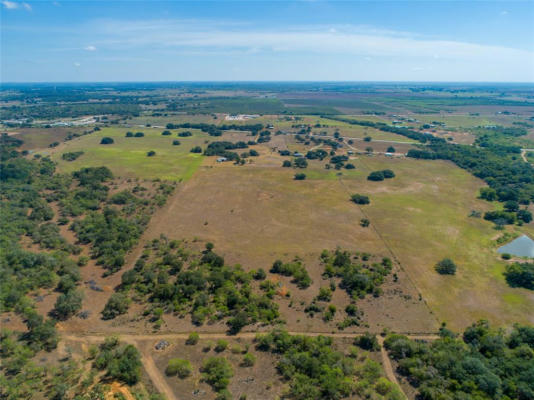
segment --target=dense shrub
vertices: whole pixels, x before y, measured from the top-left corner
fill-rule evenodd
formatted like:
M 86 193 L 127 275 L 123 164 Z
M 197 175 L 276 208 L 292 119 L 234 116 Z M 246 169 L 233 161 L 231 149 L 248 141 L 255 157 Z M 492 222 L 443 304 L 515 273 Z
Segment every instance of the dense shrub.
M 233 370 L 231 365 L 225 358 L 221 357 L 209 357 L 203 361 L 202 368 L 202 374 L 203 380 L 210 384 L 215 391 L 219 392 L 226 388 L 230 382 L 230 380 L 233 376 Z
M 529 289 L 534 290 L 534 263 L 514 263 L 514 264 L 506 266 L 505 276 L 507 281 L 510 286 L 515 287 L 523 287 Z
M 84 154 L 84 152 L 82 151 L 77 151 L 75 152 L 67 152 L 62 154 L 62 159 L 66 161 L 73 161 L 80 157 L 80 156 Z
M 136 383 L 140 380 L 142 366 L 139 351 L 132 345 L 121 345 L 117 338 L 107 338 L 104 343 L 100 345 L 100 351 L 94 362 L 97 369 L 106 370 L 106 374 L 111 378 L 132 385 Z
M 368 196 L 359 194 L 354 194 L 351 196 L 351 200 L 355 203 L 361 205 L 369 204 L 370 202 L 370 200 Z
M 450 259 L 448 258 L 444 258 L 444 259 L 438 262 L 435 267 L 435 270 L 439 273 L 443 275 L 454 275 L 456 272 L 457 267 L 455 263 Z
M 103 137 L 100 142 L 100 144 L 113 144 L 114 142 L 113 138 L 109 137 Z
M 298 260 L 296 260 L 290 263 L 284 263 L 280 260 L 276 260 L 271 268 L 270 272 L 293 277 L 293 282 L 296 283 L 299 288 L 304 289 L 310 286 L 312 282 L 312 280 L 302 262 Z
M 192 372 L 192 368 L 191 363 L 187 360 L 178 358 L 174 358 L 169 360 L 165 372 L 167 376 L 173 376 L 177 375 L 179 377 L 183 379 L 189 376 Z
M 108 319 L 112 319 L 119 315 L 123 314 L 127 312 L 129 307 L 130 301 L 124 294 L 120 293 L 115 293 L 111 295 L 102 312 L 102 318 L 107 320 Z
M 457 338 L 447 330 L 442 330 L 442 338 L 429 343 L 413 341 L 402 335 L 391 335 L 386 338 L 384 344 L 391 357 L 397 360 L 399 373 L 405 376 L 417 391 L 417 398 L 426 399 L 464 399 L 469 400 L 482 399 L 530 399 L 534 393 L 534 382 L 532 375 L 534 368 L 534 327 L 516 325 L 509 335 L 504 330 L 492 329 L 486 321 L 480 321 L 466 329 L 462 337 Z

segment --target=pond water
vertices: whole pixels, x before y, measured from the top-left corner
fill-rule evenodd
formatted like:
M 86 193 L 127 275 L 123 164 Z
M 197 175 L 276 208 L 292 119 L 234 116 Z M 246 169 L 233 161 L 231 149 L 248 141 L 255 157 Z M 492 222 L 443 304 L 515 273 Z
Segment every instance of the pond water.
M 523 257 L 527 257 L 534 258 L 534 240 L 525 235 L 523 235 L 509 243 L 499 248 L 498 251 L 500 253 L 507 253 L 516 256 Z

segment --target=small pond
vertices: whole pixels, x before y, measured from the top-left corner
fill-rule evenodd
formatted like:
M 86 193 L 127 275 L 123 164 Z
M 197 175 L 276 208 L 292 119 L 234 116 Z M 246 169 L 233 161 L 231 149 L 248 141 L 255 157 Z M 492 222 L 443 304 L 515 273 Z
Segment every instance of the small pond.
M 513 255 L 513 256 L 534 258 L 534 240 L 525 235 L 523 235 L 509 243 L 499 248 L 498 251 L 500 253 L 507 253 Z

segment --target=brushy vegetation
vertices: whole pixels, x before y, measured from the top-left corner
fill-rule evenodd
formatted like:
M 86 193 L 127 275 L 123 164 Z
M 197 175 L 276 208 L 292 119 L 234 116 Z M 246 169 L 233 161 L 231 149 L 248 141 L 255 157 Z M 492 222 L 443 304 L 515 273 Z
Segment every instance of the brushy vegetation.
M 133 345 L 122 345 L 116 337 L 106 338 L 104 343 L 99 346 L 99 352 L 94 361 L 94 366 L 99 370 L 106 370 L 106 375 L 111 378 L 125 383 L 131 385 L 136 383 L 140 380 L 142 364 L 139 352 Z
M 381 365 L 367 358 L 361 365 L 357 365 L 354 359 L 335 349 L 332 337 L 317 336 L 319 337 L 293 336 L 284 331 L 277 330 L 270 333 L 258 335 L 256 339 L 256 348 L 261 351 L 273 353 L 280 356 L 277 366 L 277 371 L 288 384 L 285 398 L 302 400 L 341 399 L 356 395 L 366 398 L 378 398 L 392 400 L 399 400 L 404 398 L 397 387 L 382 377 Z
M 523 287 L 534 291 L 534 263 L 515 263 L 506 267 L 505 277 L 509 285 L 513 287 Z
M 146 311 L 147 315 L 152 313 L 154 322 L 159 325 L 162 312 L 173 313 L 180 316 L 190 314 L 192 322 L 197 325 L 202 325 L 208 320 L 213 322 L 226 318 L 230 333 L 237 333 L 245 326 L 259 322 L 266 323 L 273 323 L 279 319 L 278 306 L 267 295 L 254 293 L 251 286 L 254 273 L 247 273 L 239 266 L 225 266 L 224 258 L 213 252 L 213 245 L 208 243 L 205 250 L 199 254 L 189 250 L 180 242 L 162 238 L 154 240 L 146 246 L 143 256 L 137 261 L 133 270 L 126 272 L 123 276 L 119 293 L 124 295 L 131 293 L 136 300 L 150 304 Z
M 509 400 L 513 399 L 526 400 L 534 398 L 534 328 L 516 325 L 509 334 L 491 327 L 486 321 L 479 321 L 466 329 L 460 338 L 443 327 L 441 331 L 441 339 L 429 343 L 413 341 L 402 335 L 391 335 L 386 338 L 385 345 L 391 357 L 399 362 L 397 371 L 408 379 L 417 390 L 419 399 L 427 400 L 442 399 L 463 399 L 467 400 L 490 399 Z
M 285 276 L 289 276 L 293 277 L 292 282 L 296 284 L 300 289 L 304 289 L 310 286 L 312 282 L 312 280 L 307 271 L 305 267 L 300 260 L 297 259 L 292 262 L 288 263 L 284 263 L 280 260 L 276 260 L 273 265 L 270 271 L 272 273 L 280 274 Z
M 113 175 L 106 167 L 80 170 L 71 175 L 62 175 L 55 172 L 55 165 L 47 158 L 36 157 L 32 159 L 23 158 L 16 149 L 20 141 L 2 140 L 0 174 L 0 250 L 0 308 L 1 312 L 12 311 L 20 315 L 27 328 L 27 332 L 19 333 L 3 330 L 0 339 L 2 343 L 2 367 L 0 371 L 0 397 L 8 399 L 31 398 L 38 392 L 42 392 L 46 398 L 66 398 L 67 391 L 80 383 L 82 369 L 70 358 L 58 365 L 49 363 L 44 366 L 37 365 L 32 359 L 41 351 L 51 351 L 56 348 L 59 339 L 55 326 L 57 320 L 65 320 L 77 314 L 82 308 L 83 292 L 79 289 L 80 277 L 79 266 L 86 263 L 86 257 L 72 258 L 80 253 L 80 247 L 69 243 L 61 236 L 58 226 L 68 224 L 71 217 L 86 214 L 85 218 L 78 219 L 79 223 L 86 227 L 85 233 L 89 235 L 97 231 L 112 248 L 116 242 L 116 231 L 106 228 L 107 222 L 116 220 L 117 214 L 126 219 L 132 214 L 141 213 L 148 219 L 149 209 L 164 201 L 165 196 L 159 192 L 156 196 L 142 201 L 132 192 L 127 190 L 108 197 L 108 184 Z M 99 360 L 100 369 L 105 369 L 110 377 L 131 384 L 139 379 L 140 363 L 137 351 L 133 346 L 116 346 L 102 349 Z M 60 293 L 48 320 L 39 314 L 28 294 L 39 289 L 54 290 Z M 28 250 L 20 241 L 26 235 L 40 248 Z M 93 228 L 83 225 L 88 221 L 97 220 L 99 216 L 105 217 Z M 98 382 L 89 391 L 96 396 L 103 390 Z M 56 214 L 49 203 L 55 203 L 61 214 L 55 223 Z M 77 388 L 78 393 L 86 393 L 88 386 Z M 89 240 L 94 250 L 101 245 Z M 139 205 L 147 200 L 146 208 Z M 113 205 L 120 205 L 120 209 L 115 209 Z

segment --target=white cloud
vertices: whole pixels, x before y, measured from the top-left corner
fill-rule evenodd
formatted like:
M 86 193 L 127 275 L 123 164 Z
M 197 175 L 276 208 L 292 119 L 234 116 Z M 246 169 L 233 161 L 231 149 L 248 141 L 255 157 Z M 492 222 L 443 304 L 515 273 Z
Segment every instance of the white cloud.
M 31 5 L 25 2 L 19 3 L 7 0 L 2 0 L 2 2 L 1 2 L 5 9 L 11 10 L 18 9 L 22 7 L 23 8 L 27 11 L 32 11 L 32 9 Z
M 500 15 L 504 15 L 502 16 L 507 15 L 508 15 L 508 11 L 504 10 L 500 12 Z
M 75 68 L 76 67 L 77 68 L 81 66 L 82 65 L 78 62 L 74 62 L 73 64 Z
M 16 9 L 20 6 L 19 5 L 18 3 L 6 0 L 3 0 L 2 3 L 3 6 L 7 9 Z
M 139 47 L 187 49 L 204 51 L 223 50 L 241 51 L 245 53 L 250 51 L 305 52 L 321 54 L 350 54 L 365 57 L 391 57 L 450 60 L 488 63 L 497 60 L 504 62 L 534 64 L 534 52 L 521 49 L 457 41 L 426 38 L 404 32 L 381 31 L 372 28 L 344 26 L 326 30 L 321 27 L 303 27 L 280 29 L 255 29 L 247 26 L 243 27 L 227 26 L 204 21 L 188 21 L 166 20 L 138 21 L 101 20 L 92 22 L 92 26 L 96 26 L 101 36 L 106 37 L 103 41 L 108 45 L 123 49 Z
M 84 48 L 87 51 L 96 51 L 97 49 L 96 47 L 92 45 L 89 45 Z

